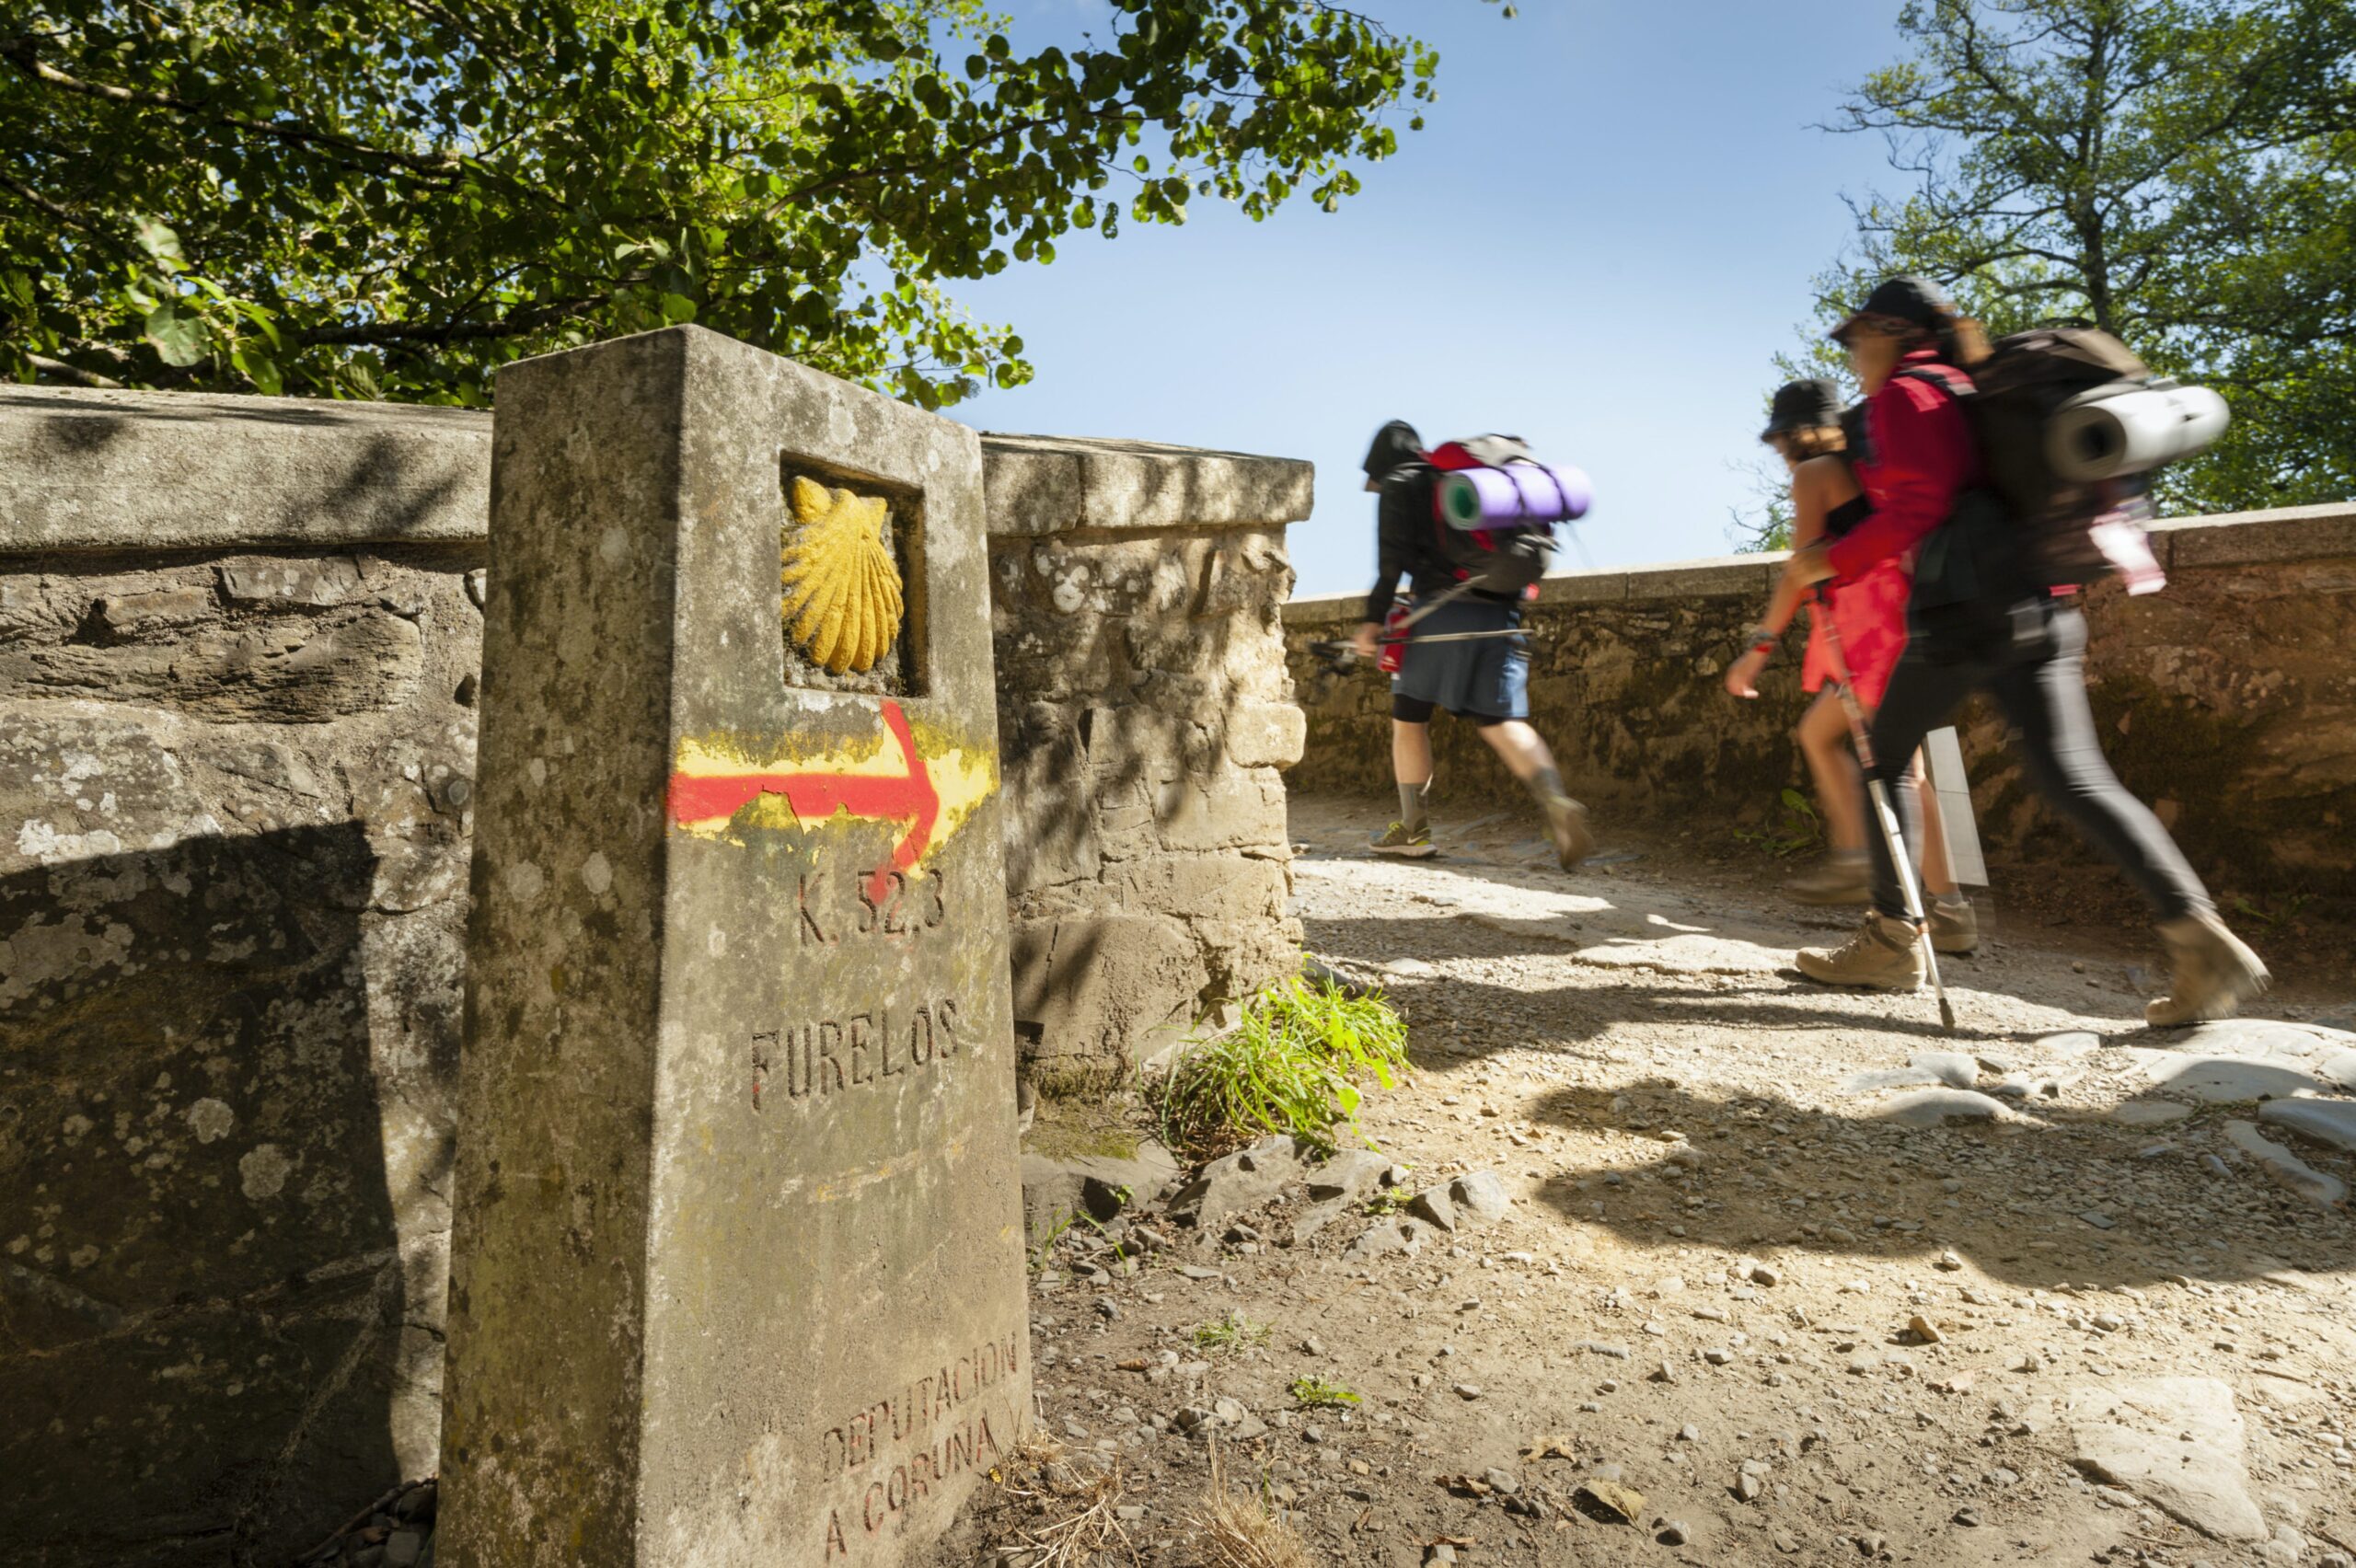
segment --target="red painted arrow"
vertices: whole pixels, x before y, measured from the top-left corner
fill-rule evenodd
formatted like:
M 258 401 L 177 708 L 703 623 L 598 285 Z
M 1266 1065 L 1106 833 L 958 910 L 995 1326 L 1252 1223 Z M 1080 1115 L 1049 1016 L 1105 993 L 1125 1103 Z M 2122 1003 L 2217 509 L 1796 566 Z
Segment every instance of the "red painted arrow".
M 900 705 L 886 700 L 882 709 L 884 723 L 901 749 L 907 770 L 897 777 L 826 772 L 700 775 L 675 772 L 668 790 L 668 809 L 674 823 L 684 824 L 730 817 L 762 794 L 782 794 L 797 816 L 806 822 L 822 821 L 841 811 L 855 818 L 909 822 L 910 826 L 892 854 L 890 868 L 904 871 L 913 867 L 924 852 L 940 813 L 941 801 Z M 889 884 L 886 870 L 878 870 L 871 884 L 871 895 L 880 899 Z

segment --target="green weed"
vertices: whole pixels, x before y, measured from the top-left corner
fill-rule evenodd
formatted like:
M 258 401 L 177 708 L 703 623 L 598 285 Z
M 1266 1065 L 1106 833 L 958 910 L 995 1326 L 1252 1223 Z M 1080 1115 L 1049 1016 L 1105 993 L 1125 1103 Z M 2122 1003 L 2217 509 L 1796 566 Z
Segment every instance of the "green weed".
M 2271 910 L 2253 903 L 2246 897 L 2235 897 L 2232 907 L 2237 912 L 2259 922 L 2266 929 L 2270 930 L 2296 919 L 2313 901 L 2313 894 L 2293 894 L 2282 897 L 2279 907 Z
M 1195 1347 L 1203 1351 L 1230 1350 L 1265 1343 L 1273 1332 L 1270 1325 L 1250 1320 L 1231 1310 L 1220 1320 L 1197 1325 L 1192 1332 L 1191 1338 Z
M 1077 1225 L 1084 1226 L 1108 1242 L 1114 1261 L 1118 1262 L 1127 1257 L 1125 1245 L 1111 1237 L 1104 1227 L 1084 1209 L 1074 1209 L 1045 1233 L 1032 1250 L 1029 1261 L 1030 1271 L 1034 1275 L 1044 1272 L 1057 1242 Z M 1120 1205 L 1125 1208 L 1134 1196 L 1128 1188 L 1122 1186 L 1114 1189 Z
M 1409 1071 L 1403 1020 L 1380 995 L 1354 997 L 1330 985 L 1315 985 L 1298 975 L 1274 981 L 1245 1003 L 1239 1024 L 1228 1033 L 1188 1049 L 1161 1085 L 1159 1110 L 1164 1139 L 1173 1147 L 1198 1149 L 1263 1132 L 1294 1134 L 1329 1151 L 1334 1145 L 1334 1127 L 1345 1123 L 1371 1147 L 1374 1144 L 1356 1121 L 1363 1097 L 1360 1077 L 1392 1089 Z
M 1737 830 L 1734 836 L 1738 840 L 1761 849 L 1779 859 L 1787 859 L 1810 850 L 1822 841 L 1821 823 L 1811 802 L 1797 790 L 1786 786 L 1779 796 L 1785 810 L 1784 821 L 1778 830 Z
M 1302 1406 L 1349 1408 L 1360 1404 L 1360 1396 L 1348 1389 L 1316 1378 L 1304 1376 L 1294 1379 L 1289 1389 L 1292 1396 Z

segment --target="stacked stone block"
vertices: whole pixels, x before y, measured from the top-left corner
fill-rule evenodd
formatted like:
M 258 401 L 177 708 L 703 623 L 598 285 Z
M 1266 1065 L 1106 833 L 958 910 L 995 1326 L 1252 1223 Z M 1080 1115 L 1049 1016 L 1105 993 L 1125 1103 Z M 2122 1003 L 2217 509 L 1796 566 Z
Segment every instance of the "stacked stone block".
M 1011 803 L 1007 837 L 1016 1013 L 1030 1081 L 1049 1093 L 1115 1077 L 1218 1000 L 1242 996 L 1297 963 L 1299 927 L 1288 917 L 1289 853 L 1281 772 L 1300 757 L 1304 725 L 1284 667 L 1280 609 L 1292 582 L 1282 527 L 1309 513 L 1311 470 L 1306 463 L 1126 444 L 998 436 L 987 446 L 995 646 L 999 663 L 999 723 Z

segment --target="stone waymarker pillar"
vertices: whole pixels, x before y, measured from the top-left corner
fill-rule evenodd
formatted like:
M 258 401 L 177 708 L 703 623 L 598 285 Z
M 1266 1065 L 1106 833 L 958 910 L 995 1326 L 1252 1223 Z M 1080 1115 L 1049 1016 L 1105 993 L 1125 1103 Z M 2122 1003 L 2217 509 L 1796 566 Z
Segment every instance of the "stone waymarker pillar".
M 443 1567 L 895 1563 L 937 1530 L 1026 1423 L 1029 1381 L 982 486 L 975 432 L 698 329 L 673 329 L 514 365 L 499 377 L 437 1559 Z

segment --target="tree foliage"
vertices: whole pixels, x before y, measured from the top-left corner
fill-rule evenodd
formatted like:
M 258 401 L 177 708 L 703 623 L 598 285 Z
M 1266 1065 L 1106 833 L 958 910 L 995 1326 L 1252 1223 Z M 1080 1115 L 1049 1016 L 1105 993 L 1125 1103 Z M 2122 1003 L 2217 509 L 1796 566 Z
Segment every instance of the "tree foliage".
M 1191 197 L 1223 198 L 1256 219 L 1299 193 L 1329 208 L 1359 188 L 1355 167 L 1395 150 L 1392 111 L 1431 99 L 1437 56 L 1419 42 L 1323 0 L 1110 0 L 1110 26 L 1081 48 L 1022 51 L 972 0 L 38 0 L 0 27 L 0 367 L 19 379 L 481 403 L 502 362 L 667 323 L 696 321 L 930 408 L 1030 375 L 1018 336 L 966 318 L 943 285 L 1052 257 L 1068 234 L 1184 220 Z
M 1952 284 L 1963 305 L 1999 333 L 2061 322 L 2090 322 L 2120 337 L 2158 370 L 2217 386 L 2234 407 L 2234 430 L 2211 457 L 2169 472 L 2167 502 L 2183 510 L 2225 510 L 2336 500 L 2356 493 L 2356 8 L 2346 0 L 1909 0 L 1899 19 L 1911 56 L 1867 77 L 1841 106 L 1829 129 L 1882 134 L 1911 190 L 1854 202 L 1859 238 L 1854 253 L 1818 280 L 1819 322 L 1836 320 L 1889 271 L 1921 271 Z M 1784 361 L 1794 374 L 1824 374 L 1830 354 Z

